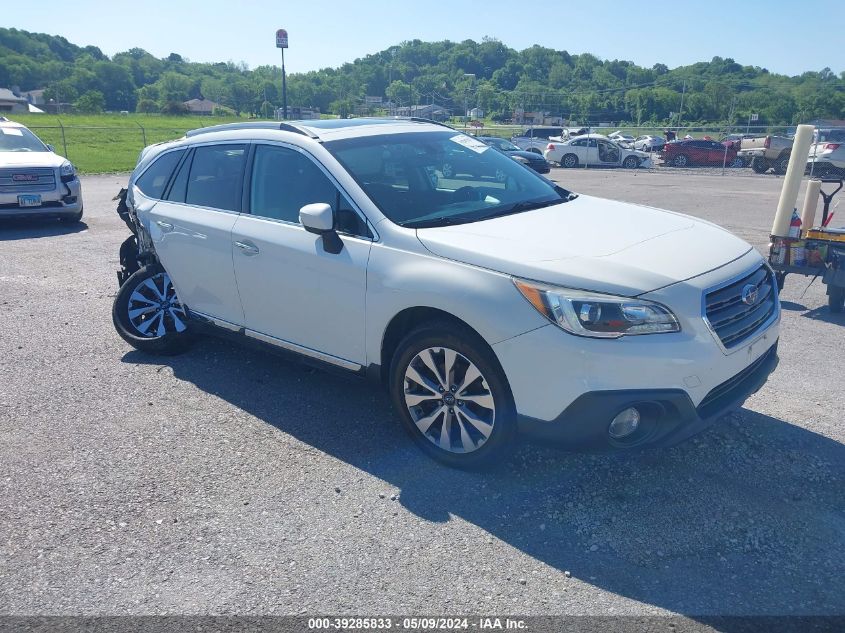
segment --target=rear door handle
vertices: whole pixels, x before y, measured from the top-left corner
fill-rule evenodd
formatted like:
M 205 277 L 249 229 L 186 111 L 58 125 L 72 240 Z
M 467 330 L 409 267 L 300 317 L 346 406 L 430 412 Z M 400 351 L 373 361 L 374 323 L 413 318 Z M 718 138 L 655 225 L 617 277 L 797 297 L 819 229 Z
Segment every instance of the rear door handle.
M 164 221 L 158 220 L 159 221 L 155 221 L 155 224 L 160 227 L 163 231 L 170 231 L 174 229 L 173 224 Z
M 246 241 L 235 241 L 234 244 L 237 248 L 241 249 L 246 255 L 257 255 L 259 252 L 259 248 L 254 244 L 250 242 Z

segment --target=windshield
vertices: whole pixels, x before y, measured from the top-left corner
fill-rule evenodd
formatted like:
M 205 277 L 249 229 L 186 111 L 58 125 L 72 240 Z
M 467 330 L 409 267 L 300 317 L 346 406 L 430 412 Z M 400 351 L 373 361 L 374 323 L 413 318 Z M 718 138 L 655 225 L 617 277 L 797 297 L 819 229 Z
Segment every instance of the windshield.
M 483 137 L 482 140 L 489 145 L 501 151 L 521 151 L 520 148 L 511 142 L 505 139 L 493 137 Z
M 45 152 L 50 150 L 30 131 L 24 128 L 10 127 L 0 127 L 0 152 Z
M 573 195 L 477 139 L 453 130 L 371 136 L 327 142 L 325 146 L 347 170 L 387 218 L 399 225 L 412 228 L 421 228 L 466 223 L 520 212 L 569 201 Z

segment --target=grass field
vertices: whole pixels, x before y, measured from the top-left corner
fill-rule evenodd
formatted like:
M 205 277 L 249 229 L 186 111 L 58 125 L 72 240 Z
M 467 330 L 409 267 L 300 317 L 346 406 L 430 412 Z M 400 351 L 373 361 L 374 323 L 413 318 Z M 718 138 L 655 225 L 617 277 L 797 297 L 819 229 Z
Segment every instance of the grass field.
M 81 173 L 102 173 L 131 171 L 137 160 L 139 152 L 145 145 L 178 138 L 191 129 L 245 119 L 189 116 L 131 115 L 63 115 L 59 117 L 43 114 L 15 114 L 8 118 L 26 125 L 46 143 L 54 145 L 57 153 L 64 155 L 72 161 Z

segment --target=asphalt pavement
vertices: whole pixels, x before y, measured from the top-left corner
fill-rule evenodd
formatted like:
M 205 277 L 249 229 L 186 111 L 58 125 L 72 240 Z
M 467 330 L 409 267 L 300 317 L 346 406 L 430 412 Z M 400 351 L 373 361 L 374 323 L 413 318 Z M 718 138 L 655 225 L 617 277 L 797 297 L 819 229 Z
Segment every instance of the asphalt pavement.
M 822 282 L 790 276 L 783 294 L 781 364 L 769 383 L 739 411 L 681 447 L 626 456 L 582 455 L 526 444 L 512 461 L 490 473 L 465 473 L 442 467 L 421 455 L 404 435 L 384 393 L 361 381 L 326 373 L 218 339 L 204 339 L 184 355 L 164 359 L 135 352 L 117 336 L 110 321 L 119 243 L 128 235 L 110 200 L 126 182 L 126 175 L 84 177 L 85 223 L 73 228 L 51 221 L 2 222 L 0 230 L 0 614 L 497 614 L 634 615 L 685 614 L 705 623 L 712 615 L 845 614 L 845 431 L 843 427 L 845 317 L 828 313 Z M 782 179 L 711 172 L 553 170 L 552 177 L 575 191 L 681 211 L 721 224 L 764 251 Z

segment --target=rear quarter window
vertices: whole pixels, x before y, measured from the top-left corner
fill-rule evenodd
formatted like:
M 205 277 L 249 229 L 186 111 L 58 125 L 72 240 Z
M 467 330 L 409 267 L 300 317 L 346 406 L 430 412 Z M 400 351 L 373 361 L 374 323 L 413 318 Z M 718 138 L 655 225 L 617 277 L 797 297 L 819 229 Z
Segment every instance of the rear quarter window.
M 186 150 L 177 150 L 164 153 L 154 160 L 154 161 L 137 180 L 135 184 L 145 196 L 155 199 L 161 199 L 165 189 L 177 164 Z

